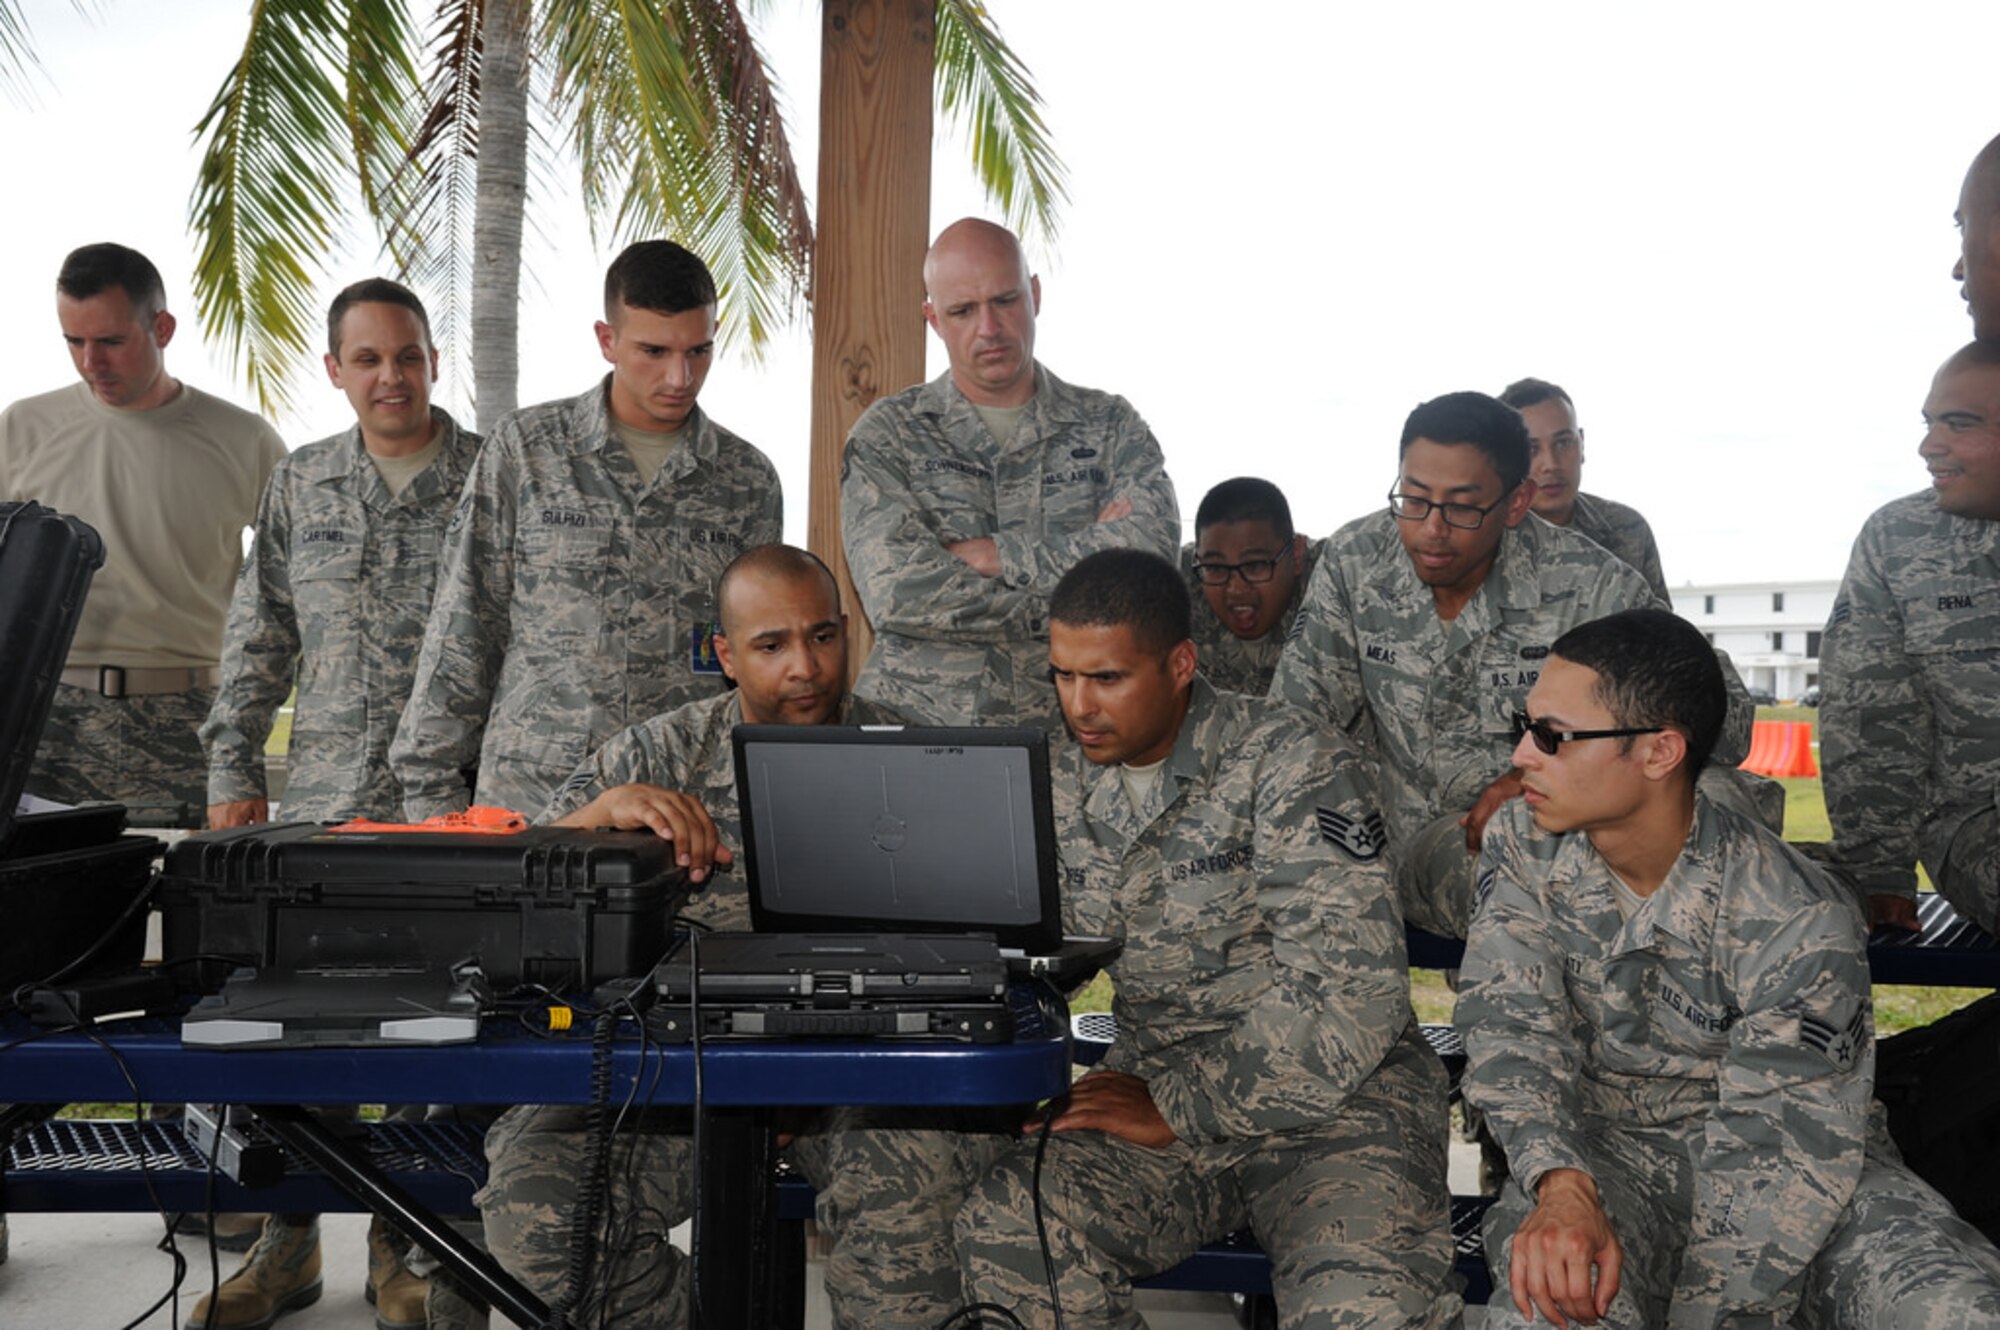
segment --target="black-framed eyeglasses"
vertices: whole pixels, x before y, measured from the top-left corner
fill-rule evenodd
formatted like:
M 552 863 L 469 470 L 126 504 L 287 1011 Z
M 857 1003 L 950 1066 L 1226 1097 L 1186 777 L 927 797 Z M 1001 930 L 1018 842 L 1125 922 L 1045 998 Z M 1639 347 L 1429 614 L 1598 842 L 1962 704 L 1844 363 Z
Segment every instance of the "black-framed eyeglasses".
M 1247 584 L 1262 584 L 1272 581 L 1278 563 L 1277 559 L 1255 559 L 1233 564 L 1214 562 L 1198 563 L 1194 566 L 1202 582 L 1207 585 L 1220 587 L 1227 584 L 1232 575 L 1239 575 Z
M 1492 512 L 1506 503 L 1510 496 L 1506 495 L 1483 507 L 1469 504 L 1436 502 L 1423 497 L 1392 491 L 1387 496 L 1390 510 L 1396 518 L 1407 521 L 1420 522 L 1427 520 L 1433 510 L 1440 512 L 1447 526 L 1462 529 L 1478 529 Z
M 1630 737 L 1663 732 L 1666 727 L 1641 727 L 1592 730 L 1558 731 L 1543 721 L 1531 720 L 1525 713 L 1517 712 L 1513 714 L 1513 737 L 1516 744 L 1525 736 L 1532 736 L 1538 750 L 1546 755 L 1554 756 L 1562 743 L 1592 739 Z

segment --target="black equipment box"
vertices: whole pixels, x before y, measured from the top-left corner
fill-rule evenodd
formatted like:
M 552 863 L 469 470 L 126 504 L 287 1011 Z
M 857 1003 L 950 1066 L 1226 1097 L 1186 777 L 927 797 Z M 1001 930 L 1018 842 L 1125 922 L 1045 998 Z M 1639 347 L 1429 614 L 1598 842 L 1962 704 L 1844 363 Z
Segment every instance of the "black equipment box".
M 126 811 L 122 805 L 103 804 L 17 816 L 15 810 L 28 778 L 92 576 L 105 560 L 102 540 L 90 526 L 33 502 L 0 502 L 0 745 L 0 908 L 8 923 L 0 932 L 0 991 L 53 978 L 135 967 L 143 956 L 145 921 L 143 903 L 159 841 L 147 836 L 125 836 Z
M 702 1037 L 925 1038 L 998 1043 L 1012 1038 L 1013 1026 L 1008 999 L 1008 968 L 993 938 L 929 934 L 713 933 L 695 939 L 693 966 L 686 942 L 657 967 L 653 977 L 659 1000 L 647 1017 L 648 1030 L 663 1041 L 686 1042 L 699 1024 Z
M 508 833 L 339 830 L 311 822 L 252 826 L 192 836 L 169 849 L 156 893 L 163 914 L 165 959 L 197 961 L 203 987 L 214 989 L 237 963 L 264 971 L 319 976 L 432 973 L 474 963 L 497 993 L 524 983 L 575 994 L 612 978 L 646 975 L 670 947 L 670 922 L 689 893 L 685 872 L 675 863 L 673 846 L 650 832 L 591 831 L 541 826 Z

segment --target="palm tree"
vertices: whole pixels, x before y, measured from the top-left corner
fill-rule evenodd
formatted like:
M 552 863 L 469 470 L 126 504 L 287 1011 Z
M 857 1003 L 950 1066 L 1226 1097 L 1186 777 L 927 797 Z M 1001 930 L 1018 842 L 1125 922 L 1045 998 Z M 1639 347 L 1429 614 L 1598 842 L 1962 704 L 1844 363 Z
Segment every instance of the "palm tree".
M 34 76 L 40 72 L 40 64 L 31 40 L 27 18 L 19 0 L 0 0 L 0 89 L 14 96 L 25 96 Z M 85 0 L 71 0 L 71 7 L 87 17 L 91 8 Z
M 267 412 L 291 404 L 290 375 L 314 335 L 313 289 L 336 230 L 357 201 L 399 273 L 439 293 L 441 326 L 461 328 L 468 295 L 477 414 L 488 427 L 515 404 L 516 330 L 522 235 L 533 174 L 558 169 L 550 139 L 562 140 L 591 218 L 617 241 L 671 234 L 708 260 L 735 316 L 725 328 L 754 349 L 803 306 L 811 271 L 813 230 L 769 73 L 738 0 L 649 0 L 643 22 L 626 0 L 440 0 L 428 27 L 420 33 L 409 0 L 257 0 L 243 50 L 197 130 L 206 143 L 190 213 L 200 250 L 194 287 L 203 321 L 231 349 Z M 998 36 L 981 0 L 936 0 L 936 91 L 941 108 L 970 132 L 979 177 L 1018 228 L 1050 234 L 1064 189 L 1026 70 Z M 0 0 L 0 53 L 9 3 Z

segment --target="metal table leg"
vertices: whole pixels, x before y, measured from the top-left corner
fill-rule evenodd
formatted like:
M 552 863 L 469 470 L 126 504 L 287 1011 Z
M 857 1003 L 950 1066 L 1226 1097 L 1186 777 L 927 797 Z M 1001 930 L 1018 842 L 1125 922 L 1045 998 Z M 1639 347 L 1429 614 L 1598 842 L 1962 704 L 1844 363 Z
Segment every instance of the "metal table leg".
M 519 1326 L 564 1330 L 569 1322 L 551 1323 L 548 1306 L 494 1261 L 369 1163 L 352 1155 L 331 1131 L 303 1107 L 292 1105 L 258 1105 L 252 1110 L 273 1136 L 296 1151 L 337 1185 L 378 1214 L 393 1221 L 403 1232 L 437 1258 L 452 1275 Z

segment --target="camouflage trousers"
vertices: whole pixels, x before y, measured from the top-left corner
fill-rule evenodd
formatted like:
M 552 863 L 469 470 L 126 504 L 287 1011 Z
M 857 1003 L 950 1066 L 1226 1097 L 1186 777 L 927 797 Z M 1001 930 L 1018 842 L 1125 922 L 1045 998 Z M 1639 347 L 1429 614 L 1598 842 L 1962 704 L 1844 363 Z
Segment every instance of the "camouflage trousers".
M 1899 1161 L 1877 1110 L 1859 1183 L 1827 1242 L 1791 1287 L 1800 1300 L 1789 1323 L 1801 1330 L 1967 1330 L 2000 1325 L 2000 1252 Z M 1674 1306 L 1675 1282 L 1692 1218 L 1692 1145 L 1618 1132 L 1590 1138 L 1596 1158 L 1591 1169 L 1624 1252 L 1620 1288 L 1602 1325 L 1607 1330 L 1652 1330 L 1670 1325 L 1723 1323 L 1728 1308 Z M 1521 1315 L 1508 1294 L 1511 1236 L 1533 1207 L 1517 1180 L 1510 1179 L 1485 1220 L 1486 1248 L 1496 1291 L 1486 1313 L 1489 1330 L 1523 1330 L 1535 1322 Z M 1746 1316 L 1741 1324 L 1769 1324 L 1767 1317 Z
M 1149 1149 L 1094 1130 L 1050 1135 L 1040 1181 L 1040 1198 L 1063 1315 L 1068 1326 L 1144 1330 L 1134 1306 L 1131 1280 L 1171 1267 L 1211 1241 L 1247 1226 L 1269 1255 L 1280 1326 L 1289 1329 L 1452 1327 L 1461 1322 L 1462 1303 L 1453 1285 L 1445 1154 L 1446 1092 L 1444 1072 L 1430 1051 L 1405 1040 L 1347 1103 L 1336 1122 L 1253 1139 Z M 1034 1140 L 1015 1145 L 981 1181 L 957 1218 L 957 1235 L 968 1297 L 999 1304 L 1037 1330 L 1055 1324 L 1034 1211 Z
M 791 1145 L 790 1158 L 817 1188 L 817 1222 L 834 1245 L 824 1275 L 836 1326 L 858 1330 L 929 1330 L 962 1304 L 951 1221 L 972 1182 L 1012 1139 L 990 1129 L 998 1122 L 1017 1124 L 1026 1111 L 844 1109 L 829 1109 Z M 598 1255 L 595 1288 L 604 1291 L 608 1321 L 627 1330 L 681 1330 L 689 1321 L 688 1259 L 668 1242 L 668 1232 L 691 1216 L 694 1202 L 693 1152 L 685 1113 L 654 1114 L 643 1126 L 614 1134 L 609 1167 L 609 1239 Z M 572 1214 L 576 1211 L 586 1143 L 584 1110 L 565 1107 L 517 1107 L 504 1114 L 488 1133 L 489 1180 L 478 1196 L 487 1247 L 505 1268 L 545 1301 L 560 1295 L 567 1284 Z
M 136 824 L 200 827 L 206 822 L 207 767 L 198 732 L 214 698 L 213 688 L 113 699 L 83 688 L 59 684 L 28 781 L 27 792 L 61 802 L 109 801 L 125 803 Z
M 1934 884 L 1961 916 L 1971 920 L 1990 933 L 2000 932 L 2000 809 L 1991 801 L 1973 810 L 1960 810 L 1959 817 L 1939 818 L 1927 830 L 1924 861 L 1931 868 Z

